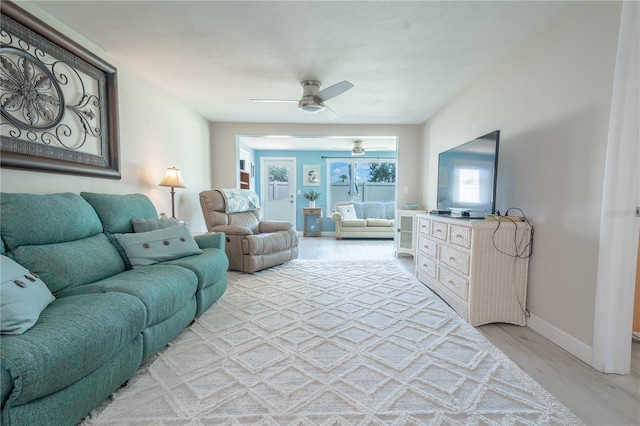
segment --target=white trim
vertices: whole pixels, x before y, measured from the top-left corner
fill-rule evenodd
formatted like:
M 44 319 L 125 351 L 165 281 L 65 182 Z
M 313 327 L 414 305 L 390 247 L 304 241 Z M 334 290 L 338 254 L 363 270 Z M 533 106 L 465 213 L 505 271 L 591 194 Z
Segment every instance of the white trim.
M 640 183 L 637 177 L 640 169 L 639 128 L 640 102 L 639 71 L 640 29 L 640 3 L 625 1 L 622 7 L 618 48 L 614 76 L 604 178 L 594 316 L 592 362 L 593 368 L 606 373 L 629 374 L 631 361 L 631 326 L 633 318 L 633 300 L 637 258 L 639 221 L 635 217 L 635 206 L 640 205 Z
M 579 340 L 540 318 L 532 314 L 527 320 L 527 326 L 584 362 L 591 365 L 592 359 L 592 347 Z

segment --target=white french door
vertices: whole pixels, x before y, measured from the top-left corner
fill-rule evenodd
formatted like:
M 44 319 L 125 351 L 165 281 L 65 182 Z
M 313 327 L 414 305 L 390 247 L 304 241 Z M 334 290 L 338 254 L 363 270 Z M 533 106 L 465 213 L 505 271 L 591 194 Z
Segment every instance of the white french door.
M 296 157 L 261 157 L 261 189 L 262 209 L 264 218 L 270 220 L 281 220 L 290 222 L 296 225 Z

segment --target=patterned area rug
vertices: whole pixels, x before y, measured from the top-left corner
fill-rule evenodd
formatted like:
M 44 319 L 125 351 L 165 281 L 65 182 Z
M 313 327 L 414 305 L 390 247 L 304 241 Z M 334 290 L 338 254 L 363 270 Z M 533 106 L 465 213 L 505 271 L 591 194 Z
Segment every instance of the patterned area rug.
M 85 425 L 167 424 L 176 425 L 334 425 L 491 424 L 510 425 L 581 424 L 580 420 L 430 291 L 393 261 L 347 261 L 298 260 L 253 274 L 229 273 L 229 289 L 222 298 L 168 347 L 139 370 L 126 387 L 122 388 L 85 420 Z

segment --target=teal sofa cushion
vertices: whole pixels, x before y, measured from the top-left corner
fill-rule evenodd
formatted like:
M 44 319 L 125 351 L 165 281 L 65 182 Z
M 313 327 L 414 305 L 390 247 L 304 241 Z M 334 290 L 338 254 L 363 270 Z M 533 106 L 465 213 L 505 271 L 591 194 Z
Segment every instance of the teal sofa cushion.
M 117 292 L 128 294 L 136 297 L 141 300 L 145 307 L 147 314 L 146 323 L 147 327 L 161 322 L 172 316 L 190 302 L 196 291 L 198 282 L 195 273 L 187 269 L 173 265 L 151 265 L 126 271 L 91 284 L 68 289 L 60 293 L 58 297 L 65 297 L 82 294 Z
M 227 287 L 227 271 L 229 264 L 228 259 L 223 249 L 213 248 L 205 248 L 202 254 L 194 256 L 190 256 L 165 262 L 160 265 L 177 265 L 191 270 L 196 274 L 198 281 L 198 290 L 196 293 L 196 317 L 201 316 L 225 291 Z M 217 289 L 208 290 L 215 286 Z
M 53 244 L 31 245 L 18 247 L 11 253 L 11 257 L 41 278 L 47 285 L 51 291 L 55 295 L 62 290 L 94 282 L 119 273 L 124 270 L 124 262 L 113 245 L 104 234 L 100 233 L 91 237 L 78 240 Z
M 159 323 L 149 326 L 144 329 L 142 334 L 143 338 L 143 363 L 159 352 L 170 342 L 184 330 L 194 320 L 196 311 L 196 298 L 194 294 L 189 302 L 181 309 L 169 318 Z
M 19 405 L 12 405 L 1 411 L 0 424 L 9 426 L 14 425 L 80 425 L 83 418 L 131 377 L 139 367 L 143 352 L 142 336 L 138 335 L 116 355 L 111 358 L 101 367 L 82 379 L 59 391 L 35 400 Z
M 49 289 L 44 282 L 21 265 L 5 256 L 0 256 L 0 274 L 1 278 L 0 291 L 0 333 L 5 334 L 22 334 L 35 324 L 43 310 L 55 299 Z
M 131 220 L 135 218 L 157 218 L 158 214 L 153 204 L 147 196 L 143 194 L 105 194 L 99 193 L 81 192 L 81 197 L 85 199 L 93 208 L 99 217 L 106 232 L 111 234 L 120 233 L 128 233 L 135 232 Z
M 160 262 L 202 253 L 202 251 L 196 243 L 185 224 L 141 233 L 114 234 L 120 244 L 124 249 L 129 261 L 133 267 L 144 266 Z
M 198 289 L 206 288 L 218 282 L 221 278 L 226 277 L 229 262 L 223 250 L 212 248 L 205 248 L 200 255 L 189 256 L 163 262 L 162 265 L 177 265 L 189 269 L 195 273 L 198 278 Z
M 0 198 L 0 233 L 8 250 L 12 250 L 19 246 L 48 244 L 72 241 L 88 237 L 102 232 L 102 224 L 94 209 L 79 195 L 70 193 L 49 194 L 1 193 Z
M 117 250 L 123 260 L 126 270 L 131 269 L 132 266 L 124 249 L 113 234 L 122 233 L 130 233 L 134 232 L 132 218 L 142 219 L 146 218 L 153 219 L 158 219 L 157 211 L 147 196 L 143 194 L 107 194 L 101 193 L 81 192 L 81 197 L 85 199 L 92 207 L 102 222 L 104 228 L 104 232 Z
M 0 366 L 3 380 L 1 386 L 2 406 L 5 410 L 11 405 L 19 405 L 46 396 L 69 386 L 103 366 L 141 333 L 145 325 L 146 311 L 140 300 L 127 294 L 117 293 L 107 293 L 58 298 L 43 312 L 35 326 L 20 336 L 1 336 Z

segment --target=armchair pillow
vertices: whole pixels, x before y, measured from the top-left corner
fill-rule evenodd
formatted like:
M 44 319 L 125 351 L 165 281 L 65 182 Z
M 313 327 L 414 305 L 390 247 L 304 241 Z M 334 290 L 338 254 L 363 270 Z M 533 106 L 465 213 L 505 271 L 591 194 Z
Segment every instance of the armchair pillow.
M 0 271 L 1 275 L 0 294 L 0 333 L 5 334 L 21 334 L 35 325 L 41 313 L 55 298 L 44 282 L 21 265 L 5 256 L 0 256 Z
M 337 208 L 338 212 L 342 215 L 344 220 L 359 219 L 356 215 L 355 210 L 353 205 L 339 205 L 341 206 L 337 206 Z
M 120 244 L 124 249 L 133 267 L 150 265 L 160 262 L 202 253 L 202 251 L 197 244 L 186 226 L 181 225 L 170 227 L 142 233 L 114 234 Z

